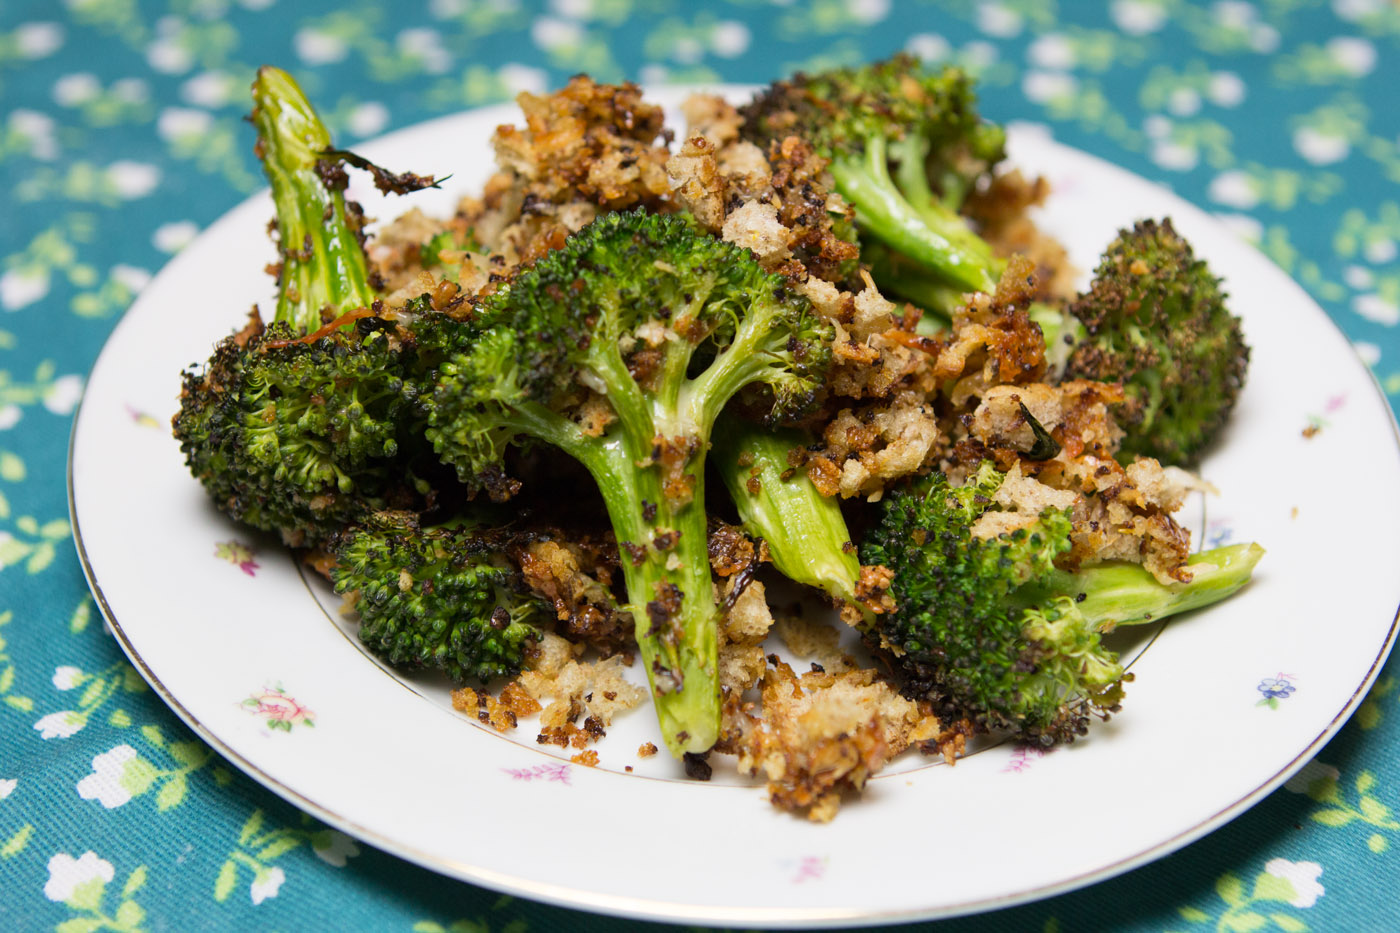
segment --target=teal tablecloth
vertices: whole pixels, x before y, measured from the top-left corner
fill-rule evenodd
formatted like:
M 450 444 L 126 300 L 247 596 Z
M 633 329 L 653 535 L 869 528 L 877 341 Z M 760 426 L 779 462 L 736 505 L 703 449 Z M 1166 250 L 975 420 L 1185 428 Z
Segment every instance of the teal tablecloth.
M 122 311 L 172 253 L 261 183 L 243 121 L 253 67 L 275 62 L 297 72 L 341 139 L 351 142 L 439 114 L 554 86 L 579 70 L 604 80 L 763 82 L 795 69 L 878 57 L 899 49 L 962 62 L 980 73 L 987 115 L 1048 123 L 1057 137 L 1161 182 L 1216 214 L 1300 281 L 1345 330 L 1394 403 L 1400 398 L 1400 3 L 1395 0 L 1232 0 L 1196 5 L 1174 0 L 1116 0 L 1112 2 L 824 0 L 809 4 L 736 0 L 707 6 L 662 0 L 431 0 L 427 4 L 249 0 L 5 0 L 0 15 L 0 930 L 356 929 L 514 933 L 547 929 L 650 929 L 505 897 L 431 874 L 326 829 L 237 772 L 187 731 L 128 666 L 91 601 L 70 539 L 65 492 L 66 439 L 85 374 Z M 1072 895 L 938 926 L 950 930 L 1393 930 L 1400 889 L 1400 671 L 1391 665 L 1357 716 L 1299 777 L 1234 822 L 1165 860 Z M 1105 818 L 1085 791 L 1083 831 Z

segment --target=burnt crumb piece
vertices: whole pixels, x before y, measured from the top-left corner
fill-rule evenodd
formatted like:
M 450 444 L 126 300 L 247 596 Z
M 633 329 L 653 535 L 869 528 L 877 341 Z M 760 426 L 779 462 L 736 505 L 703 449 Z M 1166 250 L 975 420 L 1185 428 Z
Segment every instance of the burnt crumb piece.
M 378 190 L 383 193 L 403 195 L 427 188 L 438 188 L 441 181 L 431 176 L 421 176 L 411 172 L 393 173 L 352 152 L 344 150 L 327 150 L 320 154 L 324 157 L 316 166 L 324 178 L 342 162 L 370 173 Z M 321 169 L 321 161 L 334 168 Z M 339 169 L 339 174 L 344 175 L 343 169 Z
M 675 584 L 658 582 L 655 586 L 657 599 L 647 602 L 646 611 L 651 624 L 650 633 L 660 633 L 664 635 L 674 619 L 678 616 L 682 608 L 682 592 Z
M 738 526 L 715 522 L 709 530 L 708 552 L 712 570 L 720 577 L 728 577 L 746 570 L 760 558 L 754 543 Z
M 646 742 L 639 747 L 637 753 L 638 757 L 643 758 L 649 758 L 656 755 L 658 751 L 657 747 L 654 743 Z
M 683 759 L 686 776 L 692 779 L 702 781 L 709 781 L 712 776 L 712 768 L 707 760 L 708 753 L 694 753 L 686 752 Z
M 485 690 L 479 691 L 470 688 L 462 688 L 452 692 L 452 702 L 454 709 L 473 716 L 480 722 L 500 732 L 505 732 L 515 728 L 518 724 L 517 714 L 510 704 L 510 700 L 502 703 Z

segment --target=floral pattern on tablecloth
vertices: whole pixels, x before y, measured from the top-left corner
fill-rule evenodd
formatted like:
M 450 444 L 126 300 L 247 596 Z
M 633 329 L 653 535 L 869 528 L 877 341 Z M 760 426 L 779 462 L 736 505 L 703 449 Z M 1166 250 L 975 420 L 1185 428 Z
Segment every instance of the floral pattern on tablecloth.
M 349 143 L 435 115 L 548 88 L 576 72 L 651 82 L 764 81 L 794 69 L 855 61 L 898 50 L 961 63 L 980 74 L 987 114 L 1049 124 L 1057 137 L 1173 187 L 1259 247 L 1312 294 L 1342 327 L 1393 403 L 1400 399 L 1400 115 L 1400 4 L 1392 0 L 1114 0 L 1086 5 L 1035 0 L 732 0 L 703 5 L 663 0 L 438 0 L 390 5 L 363 0 L 11 0 L 0 8 L 0 388 L 0 891 L 0 925 L 8 929 L 111 930 L 305 928 L 309 918 L 335 916 L 338 928 L 495 933 L 556 929 L 651 929 L 506 898 L 432 875 L 325 828 L 243 777 L 191 735 L 147 688 L 102 629 L 72 547 L 64 485 L 66 438 L 85 374 L 119 316 L 165 261 L 260 182 L 243 119 L 243 93 L 257 64 L 274 61 L 295 70 L 339 136 Z M 1236 822 L 1160 862 L 1075 894 L 937 927 L 952 930 L 1296 930 L 1384 928 L 1400 877 L 1395 806 L 1400 803 L 1400 723 L 1395 674 L 1385 675 L 1343 733 L 1291 782 Z M 1253 698 L 1282 717 L 1291 688 L 1264 671 Z M 1298 431 L 1323 435 L 1345 402 L 1322 395 Z M 213 546 L 235 575 L 258 569 L 247 545 L 226 541 Z M 825 856 L 800 856 L 791 875 L 805 884 L 838 867 Z M 136 427 L 161 428 L 169 411 L 130 409 Z M 1084 795 L 1084 832 L 1105 818 Z

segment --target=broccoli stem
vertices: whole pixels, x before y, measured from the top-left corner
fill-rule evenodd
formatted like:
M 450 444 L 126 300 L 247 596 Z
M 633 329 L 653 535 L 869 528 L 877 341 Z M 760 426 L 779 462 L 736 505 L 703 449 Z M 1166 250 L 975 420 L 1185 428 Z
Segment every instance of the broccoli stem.
M 998 279 L 1005 264 L 994 255 L 990 246 L 968 226 L 968 222 L 958 214 L 957 207 L 961 204 L 962 190 L 952 192 L 945 198 L 940 197 L 930 188 L 926 165 L 929 148 L 929 141 L 921 136 L 911 134 L 888 144 L 888 153 L 897 163 L 894 179 L 897 188 L 903 197 L 931 228 L 945 237 L 956 247 L 974 258 L 988 273 L 993 280 Z
M 661 467 L 636 468 L 650 456 L 650 444 L 644 450 L 624 441 L 582 458 L 602 492 L 620 549 L 619 557 L 635 623 L 636 638 L 651 687 L 658 720 L 666 746 L 677 757 L 686 752 L 705 752 L 713 746 L 719 733 L 718 618 L 708 557 L 707 519 L 703 508 L 703 463 L 693 465 L 693 500 L 679 504 L 667 498 Z
M 703 449 L 686 460 L 681 486 L 691 491 L 689 497 L 676 496 L 675 475 L 667 475 L 653 459 L 659 437 L 635 383 L 629 382 L 610 395 L 620 420 L 600 438 L 586 435 L 574 422 L 538 403 L 519 404 L 503 424 L 559 448 L 577 459 L 590 473 L 602 495 L 616 539 L 636 635 L 665 743 L 674 756 L 711 749 L 719 733 L 718 618 L 708 557 L 708 529 L 703 503 Z
M 799 583 L 821 589 L 837 599 L 853 603 L 860 574 L 859 561 L 837 499 L 821 495 L 804 470 L 791 471 L 787 458 L 790 450 L 809 446 L 812 437 L 799 430 L 772 431 L 736 418 L 722 419 L 713 436 L 713 457 L 748 533 L 766 542 L 771 562 L 783 575 Z
M 1140 565 L 1126 562 L 1113 562 L 1087 567 L 1075 572 L 1055 570 L 1034 584 L 1018 589 L 1012 598 L 1018 603 L 1027 606 L 1040 605 L 1059 595 L 1068 595 L 1076 599 L 1076 605 L 1083 616 L 1103 632 L 1112 631 L 1116 626 L 1146 623 L 1215 603 L 1232 595 L 1246 584 L 1265 550 L 1255 542 L 1217 548 L 1194 555 L 1186 562 L 1193 574 L 1191 582 L 1163 585 Z
M 268 66 L 260 67 L 253 85 L 254 108 L 251 117 L 258 134 L 257 152 L 269 180 L 276 209 L 281 255 L 276 319 L 306 334 L 318 330 L 326 320 L 372 304 L 374 296 L 369 284 L 366 260 L 359 236 L 359 221 L 348 216 L 342 184 L 335 183 L 331 165 L 326 172 L 318 171 L 324 153 L 331 148 L 330 135 L 296 82 L 284 71 Z
M 919 262 L 954 286 L 969 291 L 991 291 L 995 286 L 995 265 L 985 244 L 970 231 L 960 217 L 930 196 L 917 208 L 901 192 L 889 174 L 888 151 L 884 136 L 867 137 L 863 156 L 837 155 L 830 167 L 838 191 L 855 205 L 858 225 L 899 252 Z

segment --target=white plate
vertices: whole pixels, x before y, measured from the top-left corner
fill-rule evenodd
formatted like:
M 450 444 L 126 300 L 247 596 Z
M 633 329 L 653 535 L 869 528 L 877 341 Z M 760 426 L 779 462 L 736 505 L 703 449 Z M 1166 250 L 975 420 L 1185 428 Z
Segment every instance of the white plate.
M 159 274 L 116 328 L 91 375 L 71 444 L 70 495 L 76 538 L 91 586 L 122 646 L 159 694 L 209 743 L 263 784 L 314 815 L 376 846 L 450 876 L 546 902 L 630 916 L 711 924 L 778 927 L 890 922 L 976 911 L 1038 898 L 1100 880 L 1161 856 L 1231 819 L 1272 790 L 1334 734 L 1370 685 L 1394 638 L 1400 559 L 1400 452 L 1389 406 L 1341 333 L 1295 283 L 1203 213 L 1155 185 L 1049 140 L 1043 130 L 1015 128 L 1010 151 L 1016 164 L 1049 177 L 1056 192 L 1042 219 L 1086 269 L 1117 228 L 1143 216 L 1169 215 L 1226 281 L 1254 349 L 1250 379 L 1224 444 L 1202 469 L 1222 493 L 1209 504 L 1208 540 L 1258 540 L 1269 549 L 1252 586 L 1221 607 L 1174 621 L 1136 662 L 1123 713 L 1080 742 L 1042 757 L 1003 744 L 948 767 L 912 757 L 878 778 L 828 826 L 773 811 L 760 788 L 737 781 L 702 784 L 668 779 L 672 765 L 657 758 L 643 775 L 635 741 L 652 727 L 642 708 L 599 745 L 601 768 L 584 767 L 443 708 L 441 685 L 388 676 L 325 614 L 287 552 L 218 516 L 187 472 L 168 428 L 182 367 L 201 360 L 257 300 L 270 307 L 267 195 L 253 197 L 213 225 Z M 363 146 L 365 154 L 391 167 L 454 175 L 449 189 L 389 203 L 358 189 L 372 216 L 417 206 L 441 214 L 490 172 L 488 138 L 497 123 L 518 121 L 515 108 L 502 106 L 432 121 Z M 683 93 L 668 89 L 655 98 L 674 106 Z

